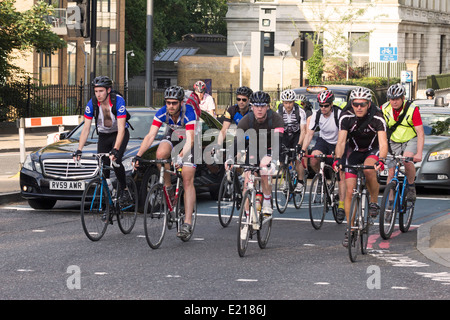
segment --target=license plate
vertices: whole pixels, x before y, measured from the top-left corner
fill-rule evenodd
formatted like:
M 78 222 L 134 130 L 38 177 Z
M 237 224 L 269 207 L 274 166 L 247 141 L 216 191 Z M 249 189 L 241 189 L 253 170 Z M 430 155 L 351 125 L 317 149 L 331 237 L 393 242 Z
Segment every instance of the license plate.
M 50 189 L 53 190 L 68 190 L 83 191 L 85 188 L 85 183 L 82 181 L 57 181 L 51 180 L 50 183 Z
M 388 169 L 384 169 L 384 170 L 380 172 L 380 176 L 387 177 L 388 175 Z M 401 177 L 405 176 L 402 174 L 404 173 L 399 172 L 398 176 Z

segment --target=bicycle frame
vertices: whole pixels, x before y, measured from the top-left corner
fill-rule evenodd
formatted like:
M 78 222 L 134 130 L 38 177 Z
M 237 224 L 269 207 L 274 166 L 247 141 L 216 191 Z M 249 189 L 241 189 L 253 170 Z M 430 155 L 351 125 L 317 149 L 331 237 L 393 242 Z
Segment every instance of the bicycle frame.
M 412 158 L 408 157 L 398 156 L 389 156 L 386 158 L 390 159 L 389 158 L 396 161 L 396 165 L 394 169 L 394 174 L 393 178 L 388 183 L 394 182 L 396 184 L 395 189 L 395 193 L 393 201 L 393 209 L 398 204 L 399 213 L 403 213 L 405 211 L 404 204 L 405 195 L 407 184 L 407 180 L 406 173 L 400 169 L 400 167 L 403 161 L 412 161 Z M 404 176 L 402 182 L 399 178 L 399 173 L 402 173 Z M 401 187 L 401 192 L 399 191 Z

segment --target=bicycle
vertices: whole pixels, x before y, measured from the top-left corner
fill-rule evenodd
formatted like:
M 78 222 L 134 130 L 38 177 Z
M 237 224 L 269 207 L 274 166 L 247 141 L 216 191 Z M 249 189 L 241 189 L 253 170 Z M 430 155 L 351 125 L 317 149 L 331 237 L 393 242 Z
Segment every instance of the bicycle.
M 272 226 L 273 219 L 272 215 L 266 216 L 261 212 L 262 196 L 262 192 L 260 189 L 261 178 L 255 176 L 255 172 L 259 172 L 260 168 L 259 166 L 251 165 L 239 165 L 237 164 L 232 166 L 234 167 L 241 168 L 249 171 L 249 176 L 247 184 L 247 189 L 244 194 L 242 200 L 239 217 L 239 224 L 237 241 L 238 247 L 238 252 L 240 257 L 244 257 L 250 237 L 251 239 L 256 232 L 258 244 L 261 249 L 265 248 L 268 242 Z M 258 194 L 259 199 L 256 198 Z
M 103 237 L 109 224 L 113 224 L 113 219 L 116 215 L 119 228 L 123 234 L 127 234 L 131 232 L 136 222 L 138 205 L 138 196 L 136 184 L 130 175 L 126 179 L 128 192 L 131 200 L 125 204 L 121 204 L 117 197 L 120 186 L 117 180 L 117 188 L 109 189 L 107 180 L 104 174 L 105 170 L 112 170 L 113 166 L 108 166 L 104 164 L 104 158 L 109 157 L 109 153 L 92 154 L 98 160 L 98 176 L 89 181 L 83 193 L 81 204 L 81 220 L 83 229 L 87 237 L 93 241 L 98 241 Z M 113 165 L 118 166 L 114 162 Z
M 413 157 L 396 156 L 388 155 L 386 159 L 394 160 L 396 163 L 393 177 L 386 186 L 383 195 L 381 202 L 379 222 L 380 235 L 386 240 L 390 238 L 394 229 L 397 213 L 399 218 L 399 229 L 404 233 L 408 231 L 411 224 L 414 211 L 415 202 L 406 199 L 407 183 L 407 178 L 405 172 L 400 169 L 403 162 L 413 161 Z M 400 174 L 404 175 L 403 180 L 399 178 Z
M 369 169 L 375 169 L 374 166 L 369 166 L 361 164 L 356 165 L 342 165 L 343 168 L 352 168 L 357 170 L 357 182 L 354 190 L 350 208 L 347 231 L 348 233 L 348 251 L 351 262 L 355 262 L 359 251 L 363 254 L 367 254 L 367 247 L 370 230 L 370 226 L 374 223 L 369 217 L 369 197 L 365 182 L 365 176 L 363 171 Z
M 333 158 L 333 155 L 317 154 L 319 155 L 306 155 L 303 157 L 312 158 L 318 158 L 320 161 L 320 168 L 313 178 L 311 183 L 309 195 L 309 213 L 312 226 L 317 230 L 319 230 L 323 224 L 323 223 L 326 214 L 331 208 L 335 222 L 341 224 L 344 220 L 338 218 L 339 198 L 339 188 L 336 181 L 340 181 L 339 174 L 334 171 L 331 165 L 325 163 L 326 158 Z M 324 189 L 323 186 L 327 186 Z
M 293 198 L 294 205 L 296 209 L 300 209 L 304 199 L 304 196 L 306 192 L 308 171 L 305 170 L 302 184 L 302 188 L 300 192 L 296 192 L 295 189 L 299 181 L 297 172 L 295 166 L 296 155 L 295 157 L 296 148 L 288 148 L 285 153 L 284 162 L 280 165 L 275 182 L 275 203 L 280 214 L 284 213 L 291 198 Z
M 234 214 L 235 209 L 240 210 L 242 199 L 242 195 L 241 176 L 234 167 L 232 170 L 226 170 L 226 171 L 220 185 L 218 197 L 218 213 L 219 221 L 222 227 L 227 227 L 230 223 Z M 217 151 L 223 152 L 227 149 L 218 149 Z M 211 154 L 214 155 L 216 152 L 215 148 Z M 244 149 L 241 153 L 245 153 Z
M 157 160 L 139 160 L 142 162 L 160 164 L 160 174 L 158 182 L 151 187 L 146 198 L 144 208 L 144 227 L 146 239 L 149 246 L 153 249 L 159 248 L 164 238 L 167 229 L 171 230 L 175 225 L 178 233 L 185 220 L 184 203 L 184 192 L 182 182 L 182 168 L 174 168 L 174 171 L 166 170 L 164 164 L 171 163 L 171 160 L 161 159 Z M 176 177 L 176 181 L 174 194 L 172 196 L 170 190 L 164 186 L 164 172 L 167 172 Z M 192 228 L 189 236 L 179 238 L 185 243 L 190 240 L 194 231 L 197 215 L 197 207 L 195 204 L 192 216 L 192 220 L 191 224 Z

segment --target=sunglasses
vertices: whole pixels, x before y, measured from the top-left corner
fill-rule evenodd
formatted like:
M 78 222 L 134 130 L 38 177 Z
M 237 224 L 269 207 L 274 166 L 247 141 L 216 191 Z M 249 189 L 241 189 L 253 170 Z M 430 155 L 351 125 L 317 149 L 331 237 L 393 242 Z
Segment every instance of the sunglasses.
M 330 104 L 319 104 L 320 108 L 326 108 L 330 106 Z
M 352 106 L 357 108 L 359 107 L 363 108 L 368 106 L 368 102 L 359 103 L 353 102 L 352 101 Z
M 166 105 L 178 105 L 179 101 L 172 102 L 170 101 L 166 101 Z
M 246 102 L 249 100 L 246 98 L 236 98 L 237 101 L 241 101 Z

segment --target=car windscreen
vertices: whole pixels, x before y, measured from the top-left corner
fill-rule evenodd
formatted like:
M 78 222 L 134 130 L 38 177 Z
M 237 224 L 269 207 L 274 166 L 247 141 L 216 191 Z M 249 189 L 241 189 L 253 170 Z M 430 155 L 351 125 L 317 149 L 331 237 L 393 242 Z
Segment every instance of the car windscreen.
M 442 113 L 421 113 L 421 116 L 424 129 L 425 135 L 431 135 L 450 136 L 450 114 Z
M 154 112 L 134 112 L 130 111 L 131 117 L 129 120 L 129 122 L 134 129 L 129 128 L 130 139 L 134 139 L 141 140 L 148 134 L 150 127 L 153 121 Z M 95 129 L 95 123 L 94 119 L 91 123 L 90 134 L 89 132 L 88 141 L 95 141 L 99 138 Z M 84 126 L 84 123 L 74 131 L 70 137 L 72 139 L 79 140 L 81 132 Z M 161 127 L 159 128 L 158 133 L 155 139 L 157 141 L 162 139 L 166 130 L 166 124 L 163 123 Z

